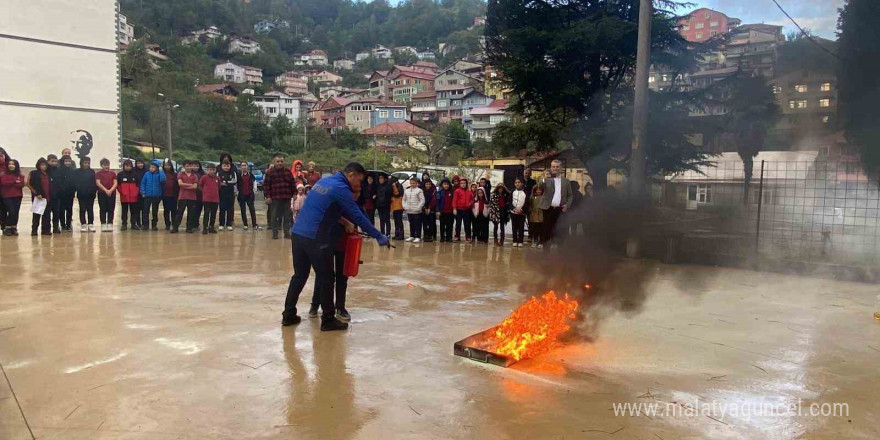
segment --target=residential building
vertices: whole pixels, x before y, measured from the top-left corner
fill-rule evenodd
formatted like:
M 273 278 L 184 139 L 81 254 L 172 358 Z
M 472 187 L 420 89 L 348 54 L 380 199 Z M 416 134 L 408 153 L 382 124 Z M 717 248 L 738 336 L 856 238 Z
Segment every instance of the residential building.
M 724 53 L 726 66 L 739 66 L 743 71 L 753 75 L 761 75 L 767 77 L 772 77 L 776 51 L 777 46 L 786 40 L 782 33 L 782 26 L 778 26 L 762 24 L 746 24 L 732 30 L 725 45 Z
M 500 71 L 489 65 L 485 65 L 484 69 L 485 87 L 485 94 L 491 98 L 496 99 L 508 99 L 513 91 L 510 88 L 505 86 L 503 82 L 503 76 Z
M 345 126 L 362 132 L 367 129 L 386 122 L 396 122 L 405 121 L 407 117 L 406 105 L 404 105 L 377 98 L 365 98 L 349 102 L 345 110 Z
M 365 89 L 356 89 L 342 86 L 338 85 L 333 85 L 329 86 L 323 86 L 319 88 L 319 99 L 325 99 L 331 97 L 341 96 L 345 96 L 354 93 L 361 93 Z
M 293 96 L 300 96 L 308 93 L 308 76 L 296 71 L 289 71 L 275 78 L 276 85 L 283 88 L 285 94 Z
M 367 136 L 369 140 L 370 146 L 382 151 L 393 154 L 408 148 L 423 151 L 428 151 L 423 140 L 431 135 L 429 131 L 419 127 L 410 122 L 404 121 L 398 122 L 386 122 L 360 132 Z
M 248 66 L 241 66 L 229 61 L 215 65 L 214 76 L 227 82 L 256 84 L 262 84 L 262 73 L 261 69 Z
M 365 60 L 371 56 L 371 52 L 367 51 L 363 51 L 356 54 L 355 58 L 355 62 L 359 62 Z
M 427 90 L 418 93 L 412 96 L 410 109 L 411 117 L 411 121 L 422 123 L 435 123 L 439 121 L 437 112 L 436 101 L 437 92 L 433 90 Z
M 187 36 L 183 38 L 182 42 L 185 44 L 189 44 L 198 42 L 202 41 L 213 40 L 224 37 L 217 26 L 210 26 L 192 32 Z
M 290 28 L 289 22 L 285 20 L 262 20 L 254 24 L 254 31 L 259 34 L 263 34 L 268 33 L 277 28 L 281 27 L 286 28 Z
M 399 46 L 394 48 L 394 51 L 398 52 L 403 53 L 409 54 L 417 57 L 418 55 L 418 50 L 415 48 L 411 46 Z
M 473 24 L 469 27 L 469 29 L 473 28 L 477 26 L 481 26 L 486 24 L 486 21 L 487 17 L 485 16 L 479 16 L 474 18 Z
M 469 75 L 481 80 L 484 79 L 484 67 L 482 64 L 466 60 L 467 59 L 460 59 L 451 64 L 447 69 L 454 70 Z
M 127 17 L 119 12 L 117 23 L 118 27 L 117 31 L 118 39 L 118 43 L 126 45 L 130 45 L 134 40 L 134 27 L 127 22 Z
M 484 107 L 490 105 L 494 100 L 478 90 L 470 90 L 461 100 L 455 99 L 451 100 L 449 109 L 452 113 L 449 115 L 452 116 L 457 105 L 461 107 L 461 116 L 462 122 L 466 124 L 471 120 L 470 113 L 471 109 Z
M 339 97 L 331 97 L 321 102 L 320 107 L 320 126 L 330 134 L 332 134 L 346 127 L 346 108 L 350 101 L 347 99 Z
M 395 102 L 407 104 L 411 101 L 412 96 L 422 91 L 433 89 L 433 82 L 436 74 L 433 69 L 411 66 L 394 66 L 387 76 L 387 92 Z
M 495 130 L 500 123 L 511 121 L 511 116 L 507 110 L 509 101 L 505 99 L 493 100 L 488 106 L 470 109 L 469 114 L 470 119 L 468 119 L 465 126 L 469 133 L 472 140 L 482 139 L 491 142 Z
M 420 60 L 415 63 L 410 67 L 423 71 L 428 71 L 432 72 L 436 74 L 443 70 L 435 62 L 428 60 Z
M 426 49 L 419 50 L 416 54 L 419 60 L 427 60 L 425 61 L 437 59 L 436 58 L 436 56 L 434 52 L 428 48 L 424 48 Z
M 218 84 L 202 85 L 196 86 L 196 89 L 199 94 L 217 96 L 228 100 L 235 101 L 237 97 L 240 93 L 233 87 L 231 85 L 224 83 Z
M 832 68 L 824 71 L 812 71 L 798 70 L 776 78 L 770 81 L 774 89 L 781 114 L 772 134 L 774 145 L 789 146 L 797 150 L 816 150 L 821 147 L 814 144 L 816 140 L 831 135 L 835 130 L 838 111 L 838 87 L 836 74 Z
M 234 36 L 230 38 L 228 50 L 229 53 L 255 54 L 261 50 L 259 43 L 249 37 L 239 36 Z
M 721 12 L 706 8 L 701 8 L 696 10 L 679 20 L 679 31 L 686 40 L 693 42 L 704 42 L 714 37 L 726 34 L 741 24 L 741 19 L 729 17 Z
M 263 83 L 262 74 L 262 69 L 250 66 L 244 66 L 245 83 L 252 85 L 260 85 Z
M 370 127 L 375 127 L 388 122 L 406 122 L 408 119 L 408 113 L 405 105 L 389 101 L 382 101 L 375 104 L 370 114 Z
M 358 100 L 363 99 L 370 98 L 370 89 L 365 89 L 351 88 L 349 91 L 339 96 L 351 100 Z
M 311 81 L 320 84 L 335 84 L 340 82 L 344 79 L 341 76 L 329 71 L 325 70 L 319 71 L 304 71 L 303 73 L 307 75 Z
M 374 71 L 369 79 L 370 89 L 370 96 L 375 97 L 380 97 L 384 98 L 388 96 L 387 88 L 388 82 L 387 77 L 389 73 L 388 71 Z
M 382 45 L 376 44 L 371 50 L 371 56 L 375 58 L 382 59 L 390 59 L 392 56 L 392 50 Z
M 339 70 L 353 70 L 355 62 L 351 60 L 345 59 L 341 59 L 333 61 L 333 65 L 334 69 Z
M 328 58 L 326 52 L 320 49 L 315 49 L 305 54 L 299 55 L 295 55 L 293 58 L 295 65 L 304 66 L 328 66 Z
M 434 81 L 434 88 L 437 92 L 436 101 L 436 107 L 438 114 L 440 120 L 446 122 L 450 120 L 460 120 L 462 117 L 462 111 L 463 98 L 471 92 L 475 90 L 480 90 L 484 87 L 482 81 L 474 77 L 452 69 L 449 69 L 437 75 Z M 488 102 L 478 105 L 472 105 L 472 107 L 482 106 L 488 104 Z M 478 99 L 475 97 L 469 97 L 473 100 Z M 486 99 L 485 95 L 481 95 Z
M 160 69 L 159 61 L 167 61 L 168 59 L 167 52 L 158 44 L 151 43 L 145 45 L 145 49 L 147 54 L 150 58 L 150 64 L 153 69 Z
M 299 100 L 295 98 L 278 91 L 274 91 L 261 95 L 254 95 L 253 100 L 254 104 L 258 107 L 262 115 L 267 122 L 281 116 L 285 117 L 292 122 L 298 120 L 300 116 L 300 109 Z

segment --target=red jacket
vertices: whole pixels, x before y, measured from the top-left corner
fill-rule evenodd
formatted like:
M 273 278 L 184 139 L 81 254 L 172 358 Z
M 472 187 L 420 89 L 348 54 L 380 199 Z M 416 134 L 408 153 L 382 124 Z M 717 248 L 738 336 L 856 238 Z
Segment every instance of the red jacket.
M 23 197 L 23 193 L 22 189 L 25 184 L 25 176 L 21 174 L 2 173 L 0 176 L 0 198 L 16 198 Z
M 219 197 L 220 179 L 216 175 L 210 176 L 206 174 L 199 179 L 199 188 L 202 193 L 202 203 L 219 203 Z
M 138 178 L 134 172 L 135 171 L 123 171 L 117 174 L 117 178 L 118 186 L 117 190 L 120 196 L 120 203 L 138 203 L 139 187 Z
M 474 195 L 469 189 L 457 188 L 455 191 L 453 198 L 453 205 L 454 209 L 459 210 L 468 210 L 472 208 L 474 203 Z

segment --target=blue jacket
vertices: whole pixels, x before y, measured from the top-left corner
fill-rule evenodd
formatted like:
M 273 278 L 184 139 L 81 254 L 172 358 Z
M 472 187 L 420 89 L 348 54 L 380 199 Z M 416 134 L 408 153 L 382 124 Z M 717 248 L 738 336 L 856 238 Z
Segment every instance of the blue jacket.
M 338 224 L 340 217 L 344 217 L 356 225 L 364 232 L 377 239 L 386 239 L 367 218 L 356 204 L 351 187 L 346 177 L 341 171 L 333 175 L 320 179 L 309 192 L 293 226 L 290 231 L 294 234 L 328 244 L 335 245 L 340 238 Z
M 166 177 L 162 171 L 157 171 L 156 173 L 150 172 L 146 172 L 143 176 L 140 183 L 140 194 L 144 197 L 163 197 L 163 185 Z

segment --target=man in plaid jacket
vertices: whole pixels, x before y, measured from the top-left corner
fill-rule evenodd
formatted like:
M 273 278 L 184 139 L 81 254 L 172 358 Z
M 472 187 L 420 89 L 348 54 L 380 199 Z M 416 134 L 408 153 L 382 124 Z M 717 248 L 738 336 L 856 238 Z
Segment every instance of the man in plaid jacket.
M 284 157 L 278 154 L 273 157 L 273 167 L 269 170 L 264 178 L 264 191 L 267 204 L 269 204 L 269 225 L 272 230 L 273 239 L 279 239 L 279 230 L 283 227 L 284 234 L 285 238 L 290 238 L 290 229 L 292 220 L 291 205 L 291 200 L 295 192 L 295 181 L 289 169 L 284 166 Z

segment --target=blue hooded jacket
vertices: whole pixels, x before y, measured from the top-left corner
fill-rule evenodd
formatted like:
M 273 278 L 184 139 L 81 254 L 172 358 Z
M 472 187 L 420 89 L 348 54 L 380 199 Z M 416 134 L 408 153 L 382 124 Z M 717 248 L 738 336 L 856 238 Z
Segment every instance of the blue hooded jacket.
M 149 171 L 142 176 L 140 184 L 140 194 L 144 197 L 157 197 L 161 198 L 163 195 L 163 186 L 165 179 L 164 173 L 160 171 L 154 173 Z
M 339 238 L 338 220 L 343 216 L 382 244 L 387 244 L 387 238 L 370 222 L 357 205 L 353 197 L 353 192 L 346 176 L 341 171 L 336 174 L 320 179 L 313 187 L 306 198 L 304 203 L 291 230 L 293 234 L 328 244 L 335 245 Z

